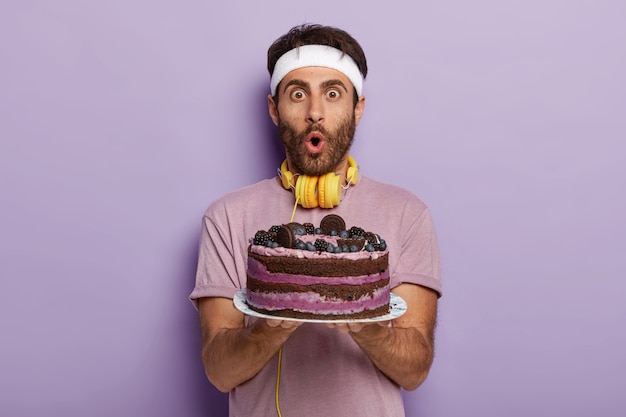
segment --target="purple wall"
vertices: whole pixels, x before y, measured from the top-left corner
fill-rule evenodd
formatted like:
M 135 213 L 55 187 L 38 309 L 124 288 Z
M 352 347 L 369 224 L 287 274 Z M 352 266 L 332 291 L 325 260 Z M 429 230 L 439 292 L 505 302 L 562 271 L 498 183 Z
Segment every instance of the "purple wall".
M 278 142 L 265 108 L 268 79 L 264 68 L 267 45 L 292 25 L 312 21 L 344 27 L 360 40 L 368 55 L 371 73 L 364 87 L 368 101 L 353 153 L 365 174 L 412 189 L 432 207 L 440 237 L 445 285 L 438 330 L 437 357 L 429 379 L 419 390 L 406 394 L 408 416 L 622 416 L 626 411 L 626 336 L 622 326 L 626 315 L 625 197 L 626 163 L 626 6 L 618 0 L 504 2 L 493 0 L 413 3 L 408 9 L 321 0 L 312 7 L 277 0 L 237 2 L 118 0 L 103 2 L 15 0 L 0 4 L 0 416 L 226 416 L 226 398 L 207 383 L 200 363 L 197 315 L 186 298 L 193 285 L 200 218 L 206 206 L 224 192 L 272 175 L 280 159 Z

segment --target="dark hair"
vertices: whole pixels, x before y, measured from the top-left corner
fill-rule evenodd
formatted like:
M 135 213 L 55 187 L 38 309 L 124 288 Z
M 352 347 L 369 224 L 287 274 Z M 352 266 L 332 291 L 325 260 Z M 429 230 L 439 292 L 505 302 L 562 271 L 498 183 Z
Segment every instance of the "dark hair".
M 350 56 L 355 62 L 364 79 L 367 74 L 367 64 L 365 54 L 359 43 L 348 33 L 338 28 L 316 24 L 303 24 L 292 28 L 285 34 L 279 38 L 269 47 L 267 55 L 267 68 L 271 76 L 273 74 L 276 63 L 281 56 L 292 49 L 305 45 L 324 45 L 333 47 Z

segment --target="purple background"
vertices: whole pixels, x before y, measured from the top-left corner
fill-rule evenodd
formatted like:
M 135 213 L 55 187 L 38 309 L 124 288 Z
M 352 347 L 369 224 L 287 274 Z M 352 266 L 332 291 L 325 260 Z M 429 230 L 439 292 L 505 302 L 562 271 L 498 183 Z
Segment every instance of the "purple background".
M 320 1 L 310 4 L 274 0 L 241 2 L 117 0 L 100 2 L 5 0 L 0 6 L 0 339 L 0 416 L 226 416 L 226 397 L 206 382 L 199 358 L 198 318 L 187 297 L 193 286 L 201 214 L 209 203 L 227 191 L 273 175 L 282 155 L 267 113 L 265 55 L 268 45 L 292 25 L 310 21 L 342 26 L 359 39 L 367 53 L 371 72 L 365 84 L 366 110 L 352 151 L 364 174 L 411 189 L 432 207 L 440 238 L 445 294 L 441 301 L 436 360 L 429 379 L 419 390 L 405 394 L 408 416 L 623 416 L 626 411 L 626 337 L 623 323 L 626 316 L 626 196 L 626 5 L 619 0 L 449 1 L 364 5 L 361 1 Z

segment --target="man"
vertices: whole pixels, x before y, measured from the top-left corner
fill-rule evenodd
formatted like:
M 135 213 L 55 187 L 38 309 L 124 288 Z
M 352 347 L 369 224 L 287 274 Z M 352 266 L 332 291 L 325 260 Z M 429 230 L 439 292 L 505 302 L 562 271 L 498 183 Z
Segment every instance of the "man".
M 437 241 L 429 210 L 417 197 L 402 188 L 380 183 L 362 175 L 354 186 L 348 177 L 349 153 L 356 127 L 364 112 L 363 81 L 367 73 L 366 57 L 356 40 L 343 30 L 319 25 L 304 25 L 293 28 L 267 50 L 271 93 L 268 97 L 269 115 L 278 127 L 286 153 L 287 168 L 293 175 L 317 176 L 333 171 L 345 179 L 341 202 L 334 208 L 308 208 L 297 205 L 293 221 L 317 224 L 326 214 L 337 213 L 348 223 L 377 231 L 388 243 L 392 291 L 407 301 L 407 313 L 389 323 L 377 324 L 352 323 L 334 326 L 277 319 L 267 320 L 246 316 L 234 307 L 232 299 L 236 291 L 246 285 L 247 239 L 271 225 L 289 223 L 294 209 L 294 191 L 283 187 L 280 178 L 272 178 L 230 193 L 210 205 L 204 216 L 196 286 L 190 297 L 199 310 L 203 343 L 202 358 L 208 378 L 221 391 L 230 393 L 230 416 L 237 416 L 325 416 L 404 416 L 401 389 L 414 390 L 424 381 L 432 363 L 437 300 L 441 293 Z

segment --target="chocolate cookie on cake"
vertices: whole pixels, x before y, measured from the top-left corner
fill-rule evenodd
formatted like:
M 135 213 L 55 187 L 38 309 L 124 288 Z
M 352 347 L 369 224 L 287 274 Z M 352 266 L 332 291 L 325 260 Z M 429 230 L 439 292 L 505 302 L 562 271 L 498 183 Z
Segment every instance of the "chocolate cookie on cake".
M 257 231 L 248 248 L 248 260 L 246 302 L 252 310 L 274 316 L 309 319 L 354 319 L 376 317 L 386 315 L 390 307 L 390 290 L 388 264 L 388 253 L 385 241 L 378 235 L 355 226 L 348 229 L 342 217 L 332 214 L 323 218 L 318 228 L 310 223 L 291 223 L 273 226 L 266 230 Z

